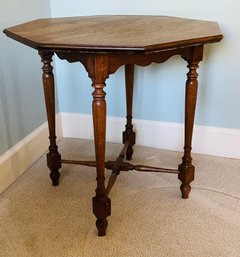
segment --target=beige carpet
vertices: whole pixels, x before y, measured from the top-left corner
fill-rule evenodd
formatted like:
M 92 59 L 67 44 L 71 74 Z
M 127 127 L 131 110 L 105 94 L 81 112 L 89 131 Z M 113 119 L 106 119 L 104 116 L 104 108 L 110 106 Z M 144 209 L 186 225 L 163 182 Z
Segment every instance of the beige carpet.
M 95 169 L 65 164 L 61 171 L 61 185 L 55 188 L 51 186 L 45 156 L 38 160 L 19 180 L 0 196 L 0 257 L 7 257 L 106 257 L 110 256 L 131 257 L 217 257 L 240 257 L 240 160 L 229 159 L 198 155 L 193 155 L 196 168 L 196 176 L 189 200 L 180 199 L 179 182 L 176 175 L 155 173 L 122 172 L 112 190 L 110 197 L 112 201 L 112 215 L 108 218 L 109 224 L 106 237 L 100 238 L 96 236 L 95 219 L 91 210 L 91 200 L 96 186 L 95 179 Z M 144 147 L 135 146 L 134 163 L 171 167 L 177 167 L 182 157 L 182 153 L 167 151 Z M 70 139 L 64 139 L 59 144 L 60 151 L 64 158 L 87 159 L 94 159 L 93 141 Z M 115 159 L 121 148 L 120 144 L 107 144 L 107 159 Z

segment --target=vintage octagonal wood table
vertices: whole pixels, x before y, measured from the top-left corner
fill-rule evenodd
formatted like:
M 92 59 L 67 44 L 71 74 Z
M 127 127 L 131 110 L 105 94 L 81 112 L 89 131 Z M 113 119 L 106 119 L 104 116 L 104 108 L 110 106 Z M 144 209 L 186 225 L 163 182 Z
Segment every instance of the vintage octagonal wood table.
M 47 164 L 51 171 L 50 176 L 54 186 L 58 186 L 60 174 L 59 170 L 63 163 L 71 163 L 96 167 L 97 177 L 97 183 L 96 194 L 93 198 L 93 212 L 97 219 L 96 224 L 99 236 L 106 235 L 107 219 L 111 212 L 109 193 L 120 171 L 125 170 L 151 171 L 176 173 L 182 183 L 181 187 L 182 197 L 187 199 L 191 188 L 190 183 L 194 178 L 194 169 L 191 156 L 191 147 L 197 92 L 197 67 L 203 56 L 203 48 L 205 44 L 219 42 L 223 37 L 217 23 L 213 22 L 162 16 L 90 16 L 86 17 L 56 18 L 36 20 L 3 30 L 6 35 L 20 42 L 38 50 L 43 63 L 43 82 L 49 129 L 50 148 L 47 157 Z M 185 138 L 184 153 L 181 164 L 175 170 L 131 164 L 123 159 L 131 160 L 133 152 L 132 148 L 135 143 L 135 136 L 132 123 L 132 105 L 134 70 L 134 65 L 147 66 L 153 62 L 162 63 L 174 55 L 180 55 L 187 61 L 189 70 L 187 74 L 185 108 Z M 96 160 L 92 161 L 62 159 L 56 144 L 55 127 L 55 109 L 54 80 L 51 63 L 53 54 L 70 62 L 82 62 L 91 80 L 94 89 L 92 107 L 94 131 L 95 151 Z M 106 79 L 124 64 L 125 68 L 127 117 L 126 128 L 123 134 L 123 140 L 124 146 L 116 161 L 105 161 L 106 108 L 105 94 L 104 89 Z M 113 170 L 107 185 L 105 188 L 105 168 Z

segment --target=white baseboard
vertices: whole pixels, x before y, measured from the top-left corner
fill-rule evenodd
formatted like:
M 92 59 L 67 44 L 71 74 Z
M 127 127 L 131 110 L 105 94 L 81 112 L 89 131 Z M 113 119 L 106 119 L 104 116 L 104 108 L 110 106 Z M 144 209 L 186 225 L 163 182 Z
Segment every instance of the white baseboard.
M 48 137 L 48 130 L 47 123 L 44 123 L 0 157 L 0 193 L 10 185 L 25 171 L 46 151 L 49 144 Z M 198 153 L 223 157 L 234 158 L 240 158 L 240 130 L 226 129 L 213 127 L 195 126 L 193 138 L 193 152 Z M 178 151 L 182 151 L 183 147 L 183 125 L 180 124 L 141 120 L 134 119 L 133 122 L 136 133 L 136 144 L 163 149 Z M 93 128 L 91 115 L 69 113 L 59 113 L 56 118 L 58 140 L 64 137 L 93 139 Z M 125 118 L 107 117 L 107 141 L 120 143 L 122 140 L 122 132 L 125 128 Z
M 240 158 L 240 130 L 202 126 L 195 126 L 193 136 L 193 153 L 198 153 L 222 157 L 235 158 Z M 182 124 L 140 120 L 134 119 L 133 122 L 136 133 L 136 144 L 148 146 L 163 149 L 178 151 L 182 151 L 183 147 L 183 139 L 184 132 Z M 68 137 L 89 139 L 93 139 L 93 133 L 92 116 L 84 114 L 65 113 L 61 113 L 62 121 L 63 137 Z M 109 117 L 107 119 L 107 141 L 112 142 L 121 142 L 122 132 L 125 126 L 125 118 Z
M 48 129 L 47 122 L 46 122 L 40 126 L 10 149 L 2 155 L 0 157 L 0 192 L 2 192 L 9 186 L 33 164 L 40 156 L 46 152 L 49 144 L 48 135 Z M 57 133 L 58 139 L 62 139 L 61 115 L 57 115 L 56 118 L 57 129 Z

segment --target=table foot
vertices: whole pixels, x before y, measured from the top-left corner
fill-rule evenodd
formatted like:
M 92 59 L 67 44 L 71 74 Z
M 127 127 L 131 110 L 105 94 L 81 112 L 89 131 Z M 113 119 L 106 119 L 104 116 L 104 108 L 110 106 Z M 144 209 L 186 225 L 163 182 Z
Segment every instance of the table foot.
M 52 181 L 52 185 L 54 186 L 58 186 L 59 184 L 60 173 L 57 169 L 57 171 L 51 171 L 50 176 L 50 177 Z
M 107 219 L 101 220 L 97 219 L 96 221 L 96 225 L 98 232 L 98 236 L 99 236 L 101 237 L 106 235 L 106 230 L 108 223 Z
M 59 170 L 61 167 L 61 156 L 58 152 L 57 150 L 57 146 L 55 145 L 52 150 L 51 146 L 49 147 L 50 151 L 47 155 L 47 162 L 48 166 L 51 171 L 50 173 L 50 177 L 52 181 L 52 185 L 54 186 L 58 186 L 59 184 L 60 173 Z
M 130 161 L 131 159 L 132 161 L 133 149 L 134 148 L 129 148 L 126 154 L 126 159 Z
M 190 164 L 189 166 L 185 163 L 181 163 L 183 164 L 179 165 L 179 172 L 178 177 L 179 179 L 182 183 L 180 187 L 181 193 L 182 193 L 182 197 L 183 199 L 187 199 L 189 196 L 189 192 L 190 194 L 191 188 L 190 184 L 194 179 L 194 174 L 195 168 L 194 166 Z
M 188 184 L 182 184 L 180 187 L 182 194 L 182 198 L 184 199 L 188 199 L 189 198 L 189 194 L 191 190 L 191 186 Z

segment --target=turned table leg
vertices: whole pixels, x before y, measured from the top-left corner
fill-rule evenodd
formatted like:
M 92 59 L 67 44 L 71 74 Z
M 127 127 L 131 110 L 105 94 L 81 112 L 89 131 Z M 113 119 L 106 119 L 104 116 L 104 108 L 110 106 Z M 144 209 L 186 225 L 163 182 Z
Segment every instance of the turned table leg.
M 192 138 L 194 122 L 197 94 L 198 83 L 197 79 L 198 75 L 197 70 L 199 62 L 202 60 L 203 47 L 201 46 L 193 48 L 193 52 L 191 58 L 187 59 L 188 63 L 189 72 L 187 74 L 186 88 L 185 105 L 185 138 L 184 151 L 184 155 L 182 159 L 182 164 L 179 165 L 179 173 L 178 177 L 182 183 L 180 187 L 182 194 L 182 198 L 187 199 L 191 190 L 190 184 L 194 179 L 194 174 L 195 168 L 192 164 L 191 150 L 192 148 Z
M 51 171 L 50 176 L 51 177 L 53 186 L 57 186 L 59 183 L 59 179 L 60 175 L 59 170 L 61 167 L 60 159 L 61 161 L 61 156 L 58 151 L 58 146 L 56 145 L 55 122 L 55 102 L 54 81 L 54 77 L 52 72 L 53 68 L 51 65 L 53 53 L 52 52 L 44 51 L 40 51 L 39 53 L 42 59 L 43 65 L 43 75 L 42 75 L 44 91 L 46 107 L 48 123 L 49 131 L 49 138 L 50 142 L 49 151 L 47 155 L 47 162 L 48 166 Z
M 96 222 L 96 226 L 98 230 L 98 235 L 103 237 L 106 233 L 107 223 L 107 218 L 111 213 L 111 205 L 110 198 L 108 198 L 106 194 L 105 181 L 105 152 L 106 130 L 106 108 L 105 93 L 103 89 L 105 86 L 105 82 L 107 75 L 104 76 L 104 70 L 101 69 L 105 66 L 104 58 L 96 57 L 94 64 L 96 65 L 93 73 L 91 77 L 93 82 L 92 85 L 94 87 L 92 108 L 93 116 L 94 135 L 95 149 L 96 163 L 97 179 L 96 177 L 97 183 L 96 194 L 93 198 L 93 212 L 97 219 Z
M 123 143 L 126 144 L 124 143 L 128 140 L 129 142 L 126 154 L 126 158 L 127 160 L 131 160 L 132 159 L 133 149 L 132 147 L 135 143 L 135 132 L 133 131 L 132 118 L 132 108 L 133 94 L 134 74 L 134 64 L 128 64 L 126 65 L 125 66 L 125 75 L 126 95 L 126 106 L 127 114 L 126 118 L 127 122 L 126 123 L 125 130 L 123 133 Z

